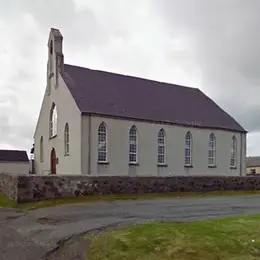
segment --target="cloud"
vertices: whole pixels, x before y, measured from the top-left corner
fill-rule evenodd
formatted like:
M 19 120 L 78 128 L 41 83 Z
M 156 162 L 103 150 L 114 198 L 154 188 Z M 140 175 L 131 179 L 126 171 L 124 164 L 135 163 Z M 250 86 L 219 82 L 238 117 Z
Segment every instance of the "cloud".
M 209 0 L 200 0 L 194 1 L 182 0 L 166 1 L 154 1 L 159 15 L 164 17 L 164 25 L 168 28 L 168 32 L 172 35 L 178 34 L 185 35 L 191 43 L 197 66 L 201 68 L 201 88 L 227 111 L 233 115 L 246 129 L 254 133 L 249 135 L 249 143 L 248 150 L 249 154 L 260 154 L 260 148 L 254 140 L 260 139 L 260 107 L 257 94 L 260 89 L 260 76 L 259 72 L 260 64 L 260 51 L 259 53 L 260 38 L 259 34 L 260 18 L 258 11 L 260 7 L 260 1 L 254 0 L 250 1 L 236 0 L 219 1 Z
M 175 34 L 176 29 L 188 37 L 188 41 L 192 43 L 192 47 L 196 60 L 197 65 L 201 68 L 202 74 L 202 88 L 216 97 L 227 108 L 231 110 L 235 107 L 239 110 L 240 107 L 249 109 L 251 113 L 258 113 L 259 108 L 257 99 L 253 96 L 259 87 L 260 79 L 259 69 L 260 65 L 260 53 L 258 50 L 260 43 L 260 37 L 258 33 L 258 29 L 260 24 L 260 16 L 257 14 L 260 7 L 260 2 L 256 0 L 249 1 L 237 0 L 218 1 L 208 0 L 200 0 L 194 1 L 182 0 L 166 1 L 154 1 L 158 8 L 160 15 L 164 17 L 164 24 L 168 29 L 169 33 Z M 249 121 L 240 110 L 238 114 L 241 123 Z M 249 124 L 250 131 L 256 129 L 250 127 L 255 124 Z M 244 93 L 248 98 L 246 101 Z M 259 129 L 260 124 L 255 128 Z
M 30 149 L 34 130 L 38 116 L 46 83 L 47 43 L 50 27 L 59 28 L 64 36 L 64 57 L 66 63 L 144 77 L 173 83 L 199 87 L 239 121 L 246 129 L 254 133 L 249 135 L 248 154 L 260 154 L 260 149 L 257 145 L 257 141 L 260 137 L 260 126 L 258 122 L 260 107 L 257 96 L 260 80 L 258 71 L 260 66 L 260 53 L 258 49 L 260 42 L 258 31 L 260 20 L 258 13 L 260 1 L 228 0 L 224 1 L 210 0 L 143 0 L 137 4 L 129 0 L 54 0 L 15 0 L 7 2 L 0 0 L 0 33 L 6 37 L 0 44 L 0 54 L 3 67 L 0 71 L 0 147 L 8 147 Z

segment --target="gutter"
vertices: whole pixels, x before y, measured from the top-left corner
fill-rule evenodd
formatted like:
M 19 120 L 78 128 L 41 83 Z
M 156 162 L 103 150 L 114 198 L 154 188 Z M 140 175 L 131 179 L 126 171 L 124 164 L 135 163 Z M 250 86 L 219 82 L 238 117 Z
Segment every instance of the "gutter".
M 89 176 L 91 173 L 91 114 L 89 114 L 88 119 L 88 170 L 87 172 Z
M 245 147 L 246 137 L 243 143 L 243 133 L 241 133 L 240 136 L 240 176 L 243 176 L 243 151 Z M 246 153 L 245 156 L 246 158 Z

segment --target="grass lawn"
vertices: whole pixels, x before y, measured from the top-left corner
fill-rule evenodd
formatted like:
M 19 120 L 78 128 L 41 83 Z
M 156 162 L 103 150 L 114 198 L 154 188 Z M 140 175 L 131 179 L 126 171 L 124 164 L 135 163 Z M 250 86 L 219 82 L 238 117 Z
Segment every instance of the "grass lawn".
M 98 235 L 90 235 L 86 237 L 90 242 L 90 246 L 86 252 L 87 260 L 182 260 L 255 260 L 260 259 L 260 215 L 236 217 L 208 221 L 204 221 L 189 223 L 154 223 L 134 226 L 120 229 Z
M 177 198 L 199 197 L 212 196 L 226 196 L 245 195 L 260 194 L 260 190 L 254 190 L 250 191 L 224 191 L 202 192 L 183 192 L 161 193 L 157 193 L 135 194 L 127 194 L 105 195 L 101 195 L 85 196 L 66 198 L 60 198 L 55 199 L 36 202 L 33 202 L 16 205 L 14 202 L 8 200 L 4 194 L 0 192 L 0 207 L 13 207 L 26 210 L 30 210 L 40 208 L 56 206 L 64 204 L 68 204 L 85 203 L 103 201 L 128 200 L 144 199 Z

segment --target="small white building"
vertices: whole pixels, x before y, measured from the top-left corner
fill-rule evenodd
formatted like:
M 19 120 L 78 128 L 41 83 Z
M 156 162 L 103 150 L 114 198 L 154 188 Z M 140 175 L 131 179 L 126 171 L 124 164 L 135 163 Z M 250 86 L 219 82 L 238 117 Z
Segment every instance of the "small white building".
M 140 176 L 199 175 L 244 175 L 246 171 L 245 161 L 246 155 L 246 132 L 244 128 L 208 97 L 198 89 L 186 87 L 139 78 L 64 64 L 63 45 L 63 38 L 59 30 L 51 28 L 48 44 L 47 85 L 34 136 L 35 144 L 35 168 L 36 174 L 72 174 Z
M 29 162 L 28 156 L 26 151 L 20 150 L 0 150 L 0 173 L 22 174 L 29 174 L 30 163 Z

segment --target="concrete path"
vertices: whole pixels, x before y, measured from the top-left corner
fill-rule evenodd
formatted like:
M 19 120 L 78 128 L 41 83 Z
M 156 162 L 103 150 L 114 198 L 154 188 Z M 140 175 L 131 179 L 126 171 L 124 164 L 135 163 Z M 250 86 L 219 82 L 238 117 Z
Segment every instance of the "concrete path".
M 246 196 L 197 198 L 174 199 L 140 200 L 90 203 L 92 204 L 70 205 L 65 205 L 53 208 L 40 209 L 31 211 L 27 214 L 11 209 L 0 209 L 0 260 L 16 260 L 47 259 L 42 257 L 48 252 L 56 249 L 65 241 L 70 238 L 89 231 L 126 224 L 139 223 L 156 220 L 171 221 L 188 221 L 200 219 L 205 219 L 255 213 L 260 213 L 260 195 L 248 195 Z

